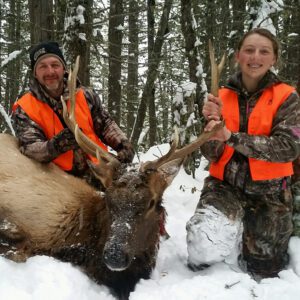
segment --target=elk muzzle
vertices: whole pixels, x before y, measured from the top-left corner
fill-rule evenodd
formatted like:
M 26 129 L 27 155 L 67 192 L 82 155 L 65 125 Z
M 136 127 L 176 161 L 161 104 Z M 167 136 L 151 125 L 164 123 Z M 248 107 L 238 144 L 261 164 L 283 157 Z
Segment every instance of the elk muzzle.
M 103 261 L 108 268 L 113 271 L 122 271 L 128 268 L 131 263 L 132 259 L 130 248 L 130 239 L 132 235 L 131 226 L 125 221 L 121 222 L 114 222 L 112 225 L 110 234 L 103 251 Z
M 103 260 L 105 264 L 110 270 L 115 271 L 122 271 L 128 268 L 130 264 L 131 261 L 130 256 L 126 250 L 123 245 L 115 243 L 107 243 L 106 247 L 104 248 L 103 255 Z

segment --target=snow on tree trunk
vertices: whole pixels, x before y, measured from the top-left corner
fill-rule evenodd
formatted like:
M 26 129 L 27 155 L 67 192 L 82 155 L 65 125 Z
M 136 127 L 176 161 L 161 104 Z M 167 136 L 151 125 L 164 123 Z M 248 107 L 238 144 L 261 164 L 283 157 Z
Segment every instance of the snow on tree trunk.
M 196 96 L 196 83 L 192 82 L 188 82 L 183 84 L 177 88 L 177 92 L 175 98 L 173 102 L 174 108 L 174 122 L 178 128 L 181 146 L 191 143 L 202 131 L 202 127 L 201 120 L 199 114 L 199 110 L 198 106 L 195 102 Z M 195 171 L 200 165 L 201 155 L 199 151 L 195 151 L 195 152 L 188 156 L 184 164 L 184 168 L 187 173 L 192 174 L 195 178 Z

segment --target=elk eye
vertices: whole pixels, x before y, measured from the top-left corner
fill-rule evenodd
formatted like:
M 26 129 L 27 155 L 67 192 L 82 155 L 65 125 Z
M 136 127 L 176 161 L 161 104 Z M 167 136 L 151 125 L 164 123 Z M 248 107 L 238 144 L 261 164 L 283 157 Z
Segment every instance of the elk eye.
M 152 209 L 155 203 L 154 200 L 151 200 L 149 204 L 149 209 L 148 207 L 149 210 Z

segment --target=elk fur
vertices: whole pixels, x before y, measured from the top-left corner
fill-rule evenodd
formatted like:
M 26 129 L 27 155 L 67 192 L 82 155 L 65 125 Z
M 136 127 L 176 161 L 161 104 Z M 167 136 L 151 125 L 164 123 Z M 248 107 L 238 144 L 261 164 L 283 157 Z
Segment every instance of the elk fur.
M 138 280 L 142 278 L 148 278 L 155 264 L 159 238 L 159 221 L 164 209 L 161 204 L 163 192 L 175 176 L 181 164 L 181 159 L 168 164 L 160 170 L 150 170 L 140 173 L 136 167 L 127 165 L 121 166 L 118 171 L 117 177 L 107 189 L 104 196 L 95 190 L 84 181 L 66 173 L 51 163 L 47 164 L 41 164 L 26 157 L 19 152 L 16 139 L 6 134 L 0 134 L 0 252 L 2 256 L 18 262 L 24 261 L 31 256 L 41 254 L 55 257 L 63 261 L 67 261 L 79 266 L 92 278 L 97 282 L 109 286 L 120 299 L 126 299 Z

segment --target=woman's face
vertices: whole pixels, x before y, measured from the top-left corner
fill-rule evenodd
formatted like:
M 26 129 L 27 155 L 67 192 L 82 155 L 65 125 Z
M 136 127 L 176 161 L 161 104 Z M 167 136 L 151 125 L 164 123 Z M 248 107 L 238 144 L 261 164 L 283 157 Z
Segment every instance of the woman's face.
M 250 84 L 250 85 L 257 84 L 276 61 L 276 57 L 271 40 L 261 35 L 255 33 L 248 36 L 244 41 L 240 49 L 236 55 L 236 59 L 239 64 L 242 74 L 243 81 L 246 86 Z

